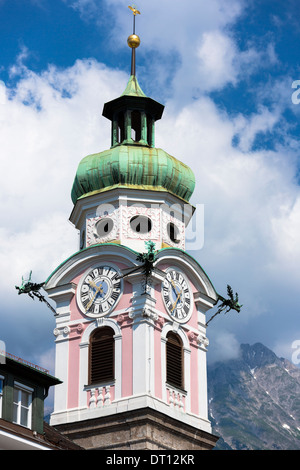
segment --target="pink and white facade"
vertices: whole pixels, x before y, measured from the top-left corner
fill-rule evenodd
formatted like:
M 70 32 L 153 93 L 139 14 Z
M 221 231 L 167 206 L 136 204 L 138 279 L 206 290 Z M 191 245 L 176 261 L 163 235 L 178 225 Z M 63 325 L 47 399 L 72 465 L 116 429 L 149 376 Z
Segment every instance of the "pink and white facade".
M 78 199 L 70 219 L 80 233 L 80 250 L 58 267 L 47 280 L 45 288 L 49 296 L 56 304 L 56 326 L 54 331 L 56 347 L 56 363 L 55 374 L 63 383 L 55 387 L 54 411 L 51 417 L 51 425 L 57 425 L 83 421 L 144 408 L 150 408 L 211 434 L 211 426 L 208 418 L 207 395 L 206 358 L 208 342 L 206 335 L 206 312 L 217 303 L 217 294 L 209 279 L 198 263 L 185 251 L 185 231 L 193 212 L 192 205 L 167 192 L 135 189 L 116 189 Z M 82 307 L 82 287 L 87 274 L 100 266 L 111 267 L 112 272 L 119 272 L 118 300 L 99 313 Z M 114 333 L 114 380 L 99 383 L 89 383 L 90 340 L 95 330 L 110 326 Z M 173 317 L 172 310 L 167 308 L 165 282 L 169 271 L 178 273 L 179 278 L 184 278 L 190 309 L 186 317 Z M 167 382 L 166 344 L 168 332 L 173 332 L 180 337 L 183 353 L 183 382 L 180 388 Z M 137 253 L 146 252 L 145 243 L 150 240 L 154 242 L 157 257 L 153 270 L 147 281 L 142 270 L 132 271 L 142 263 L 137 261 Z M 136 215 L 151 220 L 151 230 L 137 231 L 131 222 Z M 176 237 L 167 230 L 170 223 L 177 227 Z M 98 230 L 107 220 L 109 228 L 105 231 Z M 97 286 L 90 303 L 98 293 Z
M 156 434 L 155 448 L 179 448 L 191 442 L 198 448 L 212 448 L 216 440 L 211 435 L 211 425 L 208 418 L 206 363 L 208 340 L 206 336 L 206 312 L 218 302 L 218 296 L 210 280 L 196 260 L 186 252 L 186 228 L 191 220 L 195 209 L 189 202 L 195 183 L 194 174 L 189 167 L 160 149 L 154 147 L 154 123 L 161 118 L 164 106 L 143 94 L 133 73 L 124 92 L 119 98 L 104 104 L 103 115 L 111 121 L 111 149 L 84 158 L 79 164 L 71 194 L 74 206 L 70 219 L 80 236 L 79 251 L 61 264 L 49 277 L 43 287 L 56 304 L 55 327 L 56 361 L 55 376 L 63 382 L 55 387 L 54 411 L 51 416 L 51 424 L 69 432 L 71 428 L 80 434 L 80 444 L 83 434 L 89 438 L 85 448 L 105 448 L 102 439 L 105 423 L 110 422 L 109 440 L 120 438 L 116 445 L 127 449 L 130 432 L 124 438 L 130 413 L 138 418 L 129 430 L 137 429 L 139 417 L 145 422 L 145 413 L 153 416 L 147 418 Z M 140 255 L 149 252 L 149 242 L 155 246 L 155 261 L 147 273 Z M 163 434 L 178 440 L 160 447 Z M 145 439 L 145 447 L 153 446 L 153 433 Z M 90 422 L 90 431 L 85 433 L 86 422 Z M 204 227 L 196 227 L 201 233 Z M 125 421 L 126 426 L 119 431 Z M 136 442 L 132 446 L 142 445 Z

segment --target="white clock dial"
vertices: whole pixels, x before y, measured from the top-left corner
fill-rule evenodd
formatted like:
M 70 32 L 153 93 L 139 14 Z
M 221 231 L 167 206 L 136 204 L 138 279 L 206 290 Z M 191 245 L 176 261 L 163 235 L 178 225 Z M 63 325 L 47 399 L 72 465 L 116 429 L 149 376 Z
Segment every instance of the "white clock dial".
M 190 319 L 193 307 L 191 290 L 188 281 L 183 273 L 172 268 L 169 268 L 162 285 L 162 294 L 165 306 L 168 313 L 172 319 L 180 323 L 185 323 Z
M 106 315 L 115 307 L 120 298 L 122 291 L 122 281 L 118 277 L 120 273 L 116 268 L 109 265 L 100 265 L 95 267 L 85 274 L 79 286 L 78 293 L 78 303 L 82 311 L 88 316 L 99 317 Z

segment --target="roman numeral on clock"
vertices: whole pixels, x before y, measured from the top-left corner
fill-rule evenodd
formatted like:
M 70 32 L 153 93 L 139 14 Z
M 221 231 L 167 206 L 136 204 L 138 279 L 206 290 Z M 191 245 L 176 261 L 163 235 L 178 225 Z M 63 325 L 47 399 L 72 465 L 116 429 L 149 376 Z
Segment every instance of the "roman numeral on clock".
M 84 303 L 88 303 L 89 299 L 89 296 L 85 294 L 81 296 L 81 301 Z
M 119 296 L 119 292 L 114 290 L 111 295 L 111 297 L 115 302 Z

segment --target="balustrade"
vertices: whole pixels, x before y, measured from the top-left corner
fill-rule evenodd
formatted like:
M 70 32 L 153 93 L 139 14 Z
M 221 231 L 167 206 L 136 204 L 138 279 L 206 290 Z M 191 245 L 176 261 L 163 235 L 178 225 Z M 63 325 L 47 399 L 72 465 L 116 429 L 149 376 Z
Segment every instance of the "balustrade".
M 111 404 L 111 387 L 112 386 L 108 385 L 107 386 L 95 387 L 87 389 L 90 393 L 89 401 L 89 405 L 88 405 L 90 409 L 97 408 L 101 408 L 103 407 Z
M 174 388 L 169 385 L 167 385 L 167 401 L 170 406 L 175 409 L 179 411 L 184 411 L 186 394 L 185 392 L 182 392 Z

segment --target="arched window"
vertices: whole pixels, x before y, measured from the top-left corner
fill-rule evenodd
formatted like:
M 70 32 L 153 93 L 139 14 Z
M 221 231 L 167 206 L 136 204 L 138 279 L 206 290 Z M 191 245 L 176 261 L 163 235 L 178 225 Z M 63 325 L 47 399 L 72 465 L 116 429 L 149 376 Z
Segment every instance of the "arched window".
M 131 112 L 131 124 L 132 134 L 131 136 L 134 142 L 139 142 L 141 139 L 141 114 L 139 111 L 135 110 Z
M 170 222 L 167 226 L 167 232 L 169 237 L 172 242 L 178 244 L 180 241 L 179 235 L 179 231 L 175 224 L 171 223 Z
M 154 121 L 150 115 L 147 115 L 147 142 L 150 147 L 154 147 L 153 136 L 153 125 Z
M 111 381 L 114 380 L 114 342 L 114 332 L 112 328 L 108 327 L 101 327 L 96 329 L 91 336 L 90 342 L 89 361 L 89 384 L 93 384 Z
M 166 350 L 166 380 L 168 384 L 183 389 L 184 387 L 183 364 L 183 347 L 181 339 L 177 334 L 173 332 L 169 332 L 167 335 Z
M 118 115 L 117 120 L 117 142 L 121 144 L 124 141 L 125 137 L 125 124 L 124 115 L 121 111 Z

